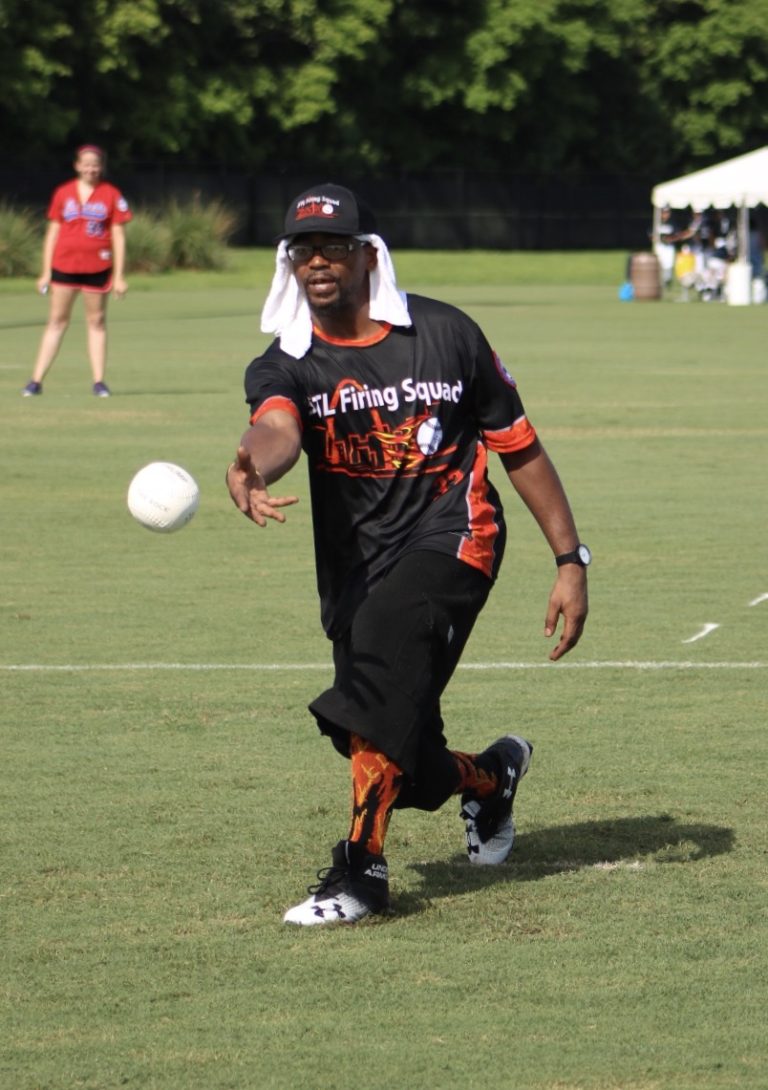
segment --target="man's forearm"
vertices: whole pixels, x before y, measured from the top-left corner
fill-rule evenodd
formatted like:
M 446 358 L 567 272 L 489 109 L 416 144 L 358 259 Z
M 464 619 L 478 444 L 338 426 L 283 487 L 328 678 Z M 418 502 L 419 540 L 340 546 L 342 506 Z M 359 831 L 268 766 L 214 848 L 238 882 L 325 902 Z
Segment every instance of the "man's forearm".
M 241 444 L 250 456 L 254 468 L 262 477 L 266 485 L 270 485 L 285 475 L 297 462 L 301 452 L 300 433 L 291 415 L 276 410 L 268 416 L 285 419 L 263 419 L 258 421 L 245 432 L 241 440 Z

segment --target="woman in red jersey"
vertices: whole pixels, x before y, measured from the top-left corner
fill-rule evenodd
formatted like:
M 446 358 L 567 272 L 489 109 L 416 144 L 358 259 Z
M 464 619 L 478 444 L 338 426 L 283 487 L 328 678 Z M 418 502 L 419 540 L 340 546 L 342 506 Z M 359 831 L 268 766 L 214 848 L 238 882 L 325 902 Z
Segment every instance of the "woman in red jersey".
M 48 210 L 48 226 L 43 245 L 42 270 L 36 286 L 42 295 L 50 292 L 49 316 L 40 344 L 31 379 L 23 391 L 23 397 L 42 394 L 42 381 L 55 359 L 70 321 L 73 306 L 78 293 L 82 292 L 87 329 L 88 350 L 92 374 L 94 395 L 107 398 L 111 394 L 104 380 L 106 361 L 106 314 L 108 293 L 113 289 L 118 300 L 126 293 L 124 224 L 132 218 L 127 202 L 118 189 L 105 180 L 105 153 L 95 145 L 84 145 L 77 149 L 74 165 L 76 178 L 55 189 Z

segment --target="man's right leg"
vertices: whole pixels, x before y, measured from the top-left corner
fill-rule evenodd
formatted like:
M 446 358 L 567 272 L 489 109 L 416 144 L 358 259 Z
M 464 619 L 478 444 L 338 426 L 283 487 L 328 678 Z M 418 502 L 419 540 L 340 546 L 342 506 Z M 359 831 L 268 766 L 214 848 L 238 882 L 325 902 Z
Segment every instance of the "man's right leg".
M 524 738 L 513 735 L 503 736 L 481 753 L 473 754 L 446 749 L 442 733 L 442 721 L 437 714 L 435 721 L 441 726 L 439 731 L 434 729 L 425 736 L 420 753 L 416 776 L 402 787 L 395 803 L 397 809 L 414 808 L 432 811 L 442 806 L 450 796 L 460 794 L 462 801 L 460 815 L 464 821 L 469 862 L 480 865 L 497 865 L 507 858 L 514 844 L 515 832 L 512 809 L 519 783 L 529 767 L 533 746 Z
M 460 816 L 464 821 L 469 863 L 480 865 L 496 865 L 506 860 L 514 846 L 515 830 L 512 809 L 519 783 L 528 770 L 533 750 L 532 744 L 520 736 L 507 735 L 500 738 L 479 755 L 454 754 L 460 764 L 466 762 L 467 774 L 460 792 L 462 797 Z M 495 772 L 487 773 L 488 766 L 495 767 Z

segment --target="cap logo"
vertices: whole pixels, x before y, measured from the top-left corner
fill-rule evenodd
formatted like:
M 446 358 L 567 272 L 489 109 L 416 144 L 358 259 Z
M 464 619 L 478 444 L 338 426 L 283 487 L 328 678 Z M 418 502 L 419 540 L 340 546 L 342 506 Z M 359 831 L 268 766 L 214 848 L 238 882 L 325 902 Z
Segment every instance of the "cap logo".
M 329 181 L 308 189 L 294 198 L 288 207 L 284 221 L 283 232 L 275 241 L 288 239 L 300 233 L 305 234 L 315 232 L 342 235 L 355 235 L 361 233 L 376 233 L 375 217 L 368 207 L 361 202 L 352 191 Z
M 308 218 L 321 217 L 332 219 L 339 215 L 339 201 L 323 196 L 308 196 L 298 202 L 296 210 L 296 221 L 300 221 Z

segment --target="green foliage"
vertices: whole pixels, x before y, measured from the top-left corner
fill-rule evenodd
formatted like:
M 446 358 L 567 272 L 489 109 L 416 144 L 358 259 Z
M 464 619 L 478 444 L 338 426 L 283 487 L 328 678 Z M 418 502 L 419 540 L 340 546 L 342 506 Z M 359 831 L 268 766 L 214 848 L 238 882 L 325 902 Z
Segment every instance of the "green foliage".
M 151 211 L 143 210 L 130 223 L 127 249 L 129 270 L 139 272 L 156 272 L 170 269 L 221 270 L 228 266 L 227 244 L 236 227 L 236 216 L 222 201 L 204 202 L 194 198 L 186 202 L 171 200 L 165 207 Z
M 126 264 L 128 272 L 153 274 L 169 270 L 173 264 L 173 239 L 170 226 L 160 214 L 144 209 L 137 209 L 134 214 L 127 231 Z
M 127 227 L 126 263 L 128 272 L 154 274 L 174 268 L 193 270 L 222 270 L 229 264 L 227 244 L 236 227 L 236 216 L 223 202 L 192 199 L 187 202 L 171 201 L 163 209 L 138 209 Z M 42 232 L 34 216 L 27 211 L 0 204 L 0 277 L 23 277 L 33 275 L 39 267 Z
M 15 209 L 4 203 L 0 203 L 0 277 L 21 277 L 32 276 L 39 270 L 42 233 L 32 213 L 23 209 Z
M 553 173 L 586 170 L 651 172 L 663 177 L 762 144 L 768 124 L 768 0 L 483 0 L 224 0 L 4 0 L 0 10 L 0 105 L 4 107 L 1 137 L 5 154 L 44 157 L 67 155 L 80 139 L 96 139 L 109 147 L 115 163 L 152 158 L 230 164 L 250 168 L 301 162 L 323 170 L 364 171 L 466 166 Z
M 652 75 L 656 74 L 658 98 L 666 103 L 672 135 L 695 159 L 710 162 L 723 152 L 737 153 L 763 144 L 768 123 L 768 40 L 765 31 L 768 20 L 768 0 L 700 0 L 681 6 L 681 17 L 668 25 L 659 41 L 655 58 L 646 71 L 650 92 Z
M 171 201 L 163 211 L 163 219 L 169 231 L 171 242 L 170 249 L 172 266 L 182 269 L 217 269 L 225 267 L 227 262 L 226 243 L 236 228 L 236 217 L 221 201 L 202 202 L 194 198 L 187 202 Z

